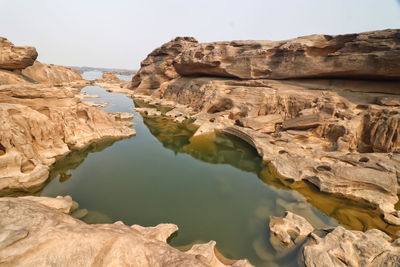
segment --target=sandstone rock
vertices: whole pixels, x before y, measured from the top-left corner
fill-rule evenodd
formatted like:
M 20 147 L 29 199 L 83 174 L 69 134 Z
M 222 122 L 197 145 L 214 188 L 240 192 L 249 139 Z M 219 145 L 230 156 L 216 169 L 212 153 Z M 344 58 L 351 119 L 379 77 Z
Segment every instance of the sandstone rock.
M 102 76 L 102 80 L 104 81 L 117 82 L 121 82 L 121 80 L 116 76 L 114 72 L 103 72 Z
M 26 78 L 21 75 L 11 71 L 3 70 L 0 69 L 0 85 L 13 84 L 25 84 L 29 83 Z
M 122 121 L 127 120 L 131 120 L 135 117 L 134 116 L 132 113 L 124 112 L 110 112 L 112 113 L 108 113 L 113 119 Z
M 132 80 L 131 88 L 135 88 L 139 93 L 142 89 L 143 93 L 149 89 L 154 89 L 159 88 L 162 83 L 178 77 L 178 76 L 172 64 L 175 57 L 188 48 L 193 46 L 199 43 L 194 38 L 188 37 L 178 37 L 173 40 L 156 49 L 148 55 L 146 59 L 141 62 L 141 68 L 135 75 Z
M 310 115 L 300 116 L 283 122 L 282 125 L 283 130 L 294 129 L 305 130 L 310 128 L 314 128 L 321 125 L 323 123 L 323 119 L 321 115 L 322 114 L 314 114 Z
M 282 123 L 282 116 L 278 114 L 269 114 L 271 115 L 266 115 L 260 116 L 253 118 L 244 117 L 239 119 L 239 122 L 241 126 L 253 129 L 263 133 L 270 133 L 275 132 L 276 128 L 276 124 Z
M 290 241 L 290 232 L 300 234 L 302 230 L 306 236 L 310 236 L 309 240 L 302 246 L 305 266 L 393 266 L 397 266 L 400 262 L 400 248 L 395 242 L 391 243 L 391 238 L 380 230 L 374 229 L 364 232 L 347 230 L 341 226 L 338 226 L 332 230 L 329 230 L 325 237 L 320 237 L 315 233 L 313 227 L 303 218 L 297 215 L 287 212 L 284 218 L 273 218 L 270 224 L 271 232 L 276 233 L 284 240 Z
M 298 240 L 306 237 L 315 230 L 308 221 L 302 217 L 287 211 L 283 218 L 275 217 L 270 216 L 270 220 L 269 227 L 271 232 L 281 240 L 285 245 L 289 245 L 293 244 L 291 237 L 293 236 L 297 244 Z
M 54 84 L 60 84 L 75 81 L 84 80 L 83 79 L 78 71 L 72 68 L 50 64 L 45 64 L 35 61 L 33 65 L 22 70 L 22 74 L 31 79 L 37 82 L 43 83 Z
M 336 35 L 311 35 L 283 41 L 242 41 L 207 43 L 196 45 L 183 51 L 174 61 L 174 67 L 181 76 L 191 76 L 196 75 L 230 77 L 245 79 L 277 79 L 323 77 L 335 77 L 400 78 L 400 46 L 399 42 L 400 30 L 384 30 L 356 34 Z
M 38 55 L 35 48 L 26 46 L 18 47 L 20 46 L 15 46 L 9 41 L 6 38 L 0 37 L 0 69 L 13 70 L 18 70 L 23 69 L 29 66 L 33 65 Z
M 162 115 L 161 114 L 161 112 L 154 108 L 134 108 L 134 110 L 143 114 L 149 117 L 158 116 Z
M 71 197 L 69 196 L 61 197 L 63 196 L 58 196 L 55 198 L 47 197 L 27 196 L 19 197 L 19 199 L 22 199 L 32 201 L 54 209 L 65 214 L 70 214 L 74 209 L 75 204 L 74 203 Z
M 165 241 L 173 232 L 177 231 L 177 226 L 172 224 L 161 224 L 154 227 L 143 227 L 136 225 L 129 227 L 120 222 L 112 224 L 101 224 L 89 225 L 41 204 L 24 199 L 12 198 L 0 198 L 0 213 L 6 215 L 0 217 L 0 261 L 3 265 L 24 266 L 42 266 L 46 265 L 69 266 L 184 266 L 252 266 L 246 260 L 238 261 L 230 265 L 223 264 L 214 253 L 215 242 L 203 245 L 197 245 L 187 252 L 182 252 L 168 245 Z M 29 254 L 28 251 L 35 251 Z
M 43 85 L 9 85 L 0 87 L 0 117 L 2 121 L 0 125 L 0 190 L 28 190 L 36 188 L 47 179 L 50 165 L 55 162 L 55 157 L 63 155 L 70 152 L 69 147 L 82 147 L 90 143 L 105 137 L 119 138 L 134 135 L 135 131 L 112 119 L 103 111 L 89 106 L 79 101 L 79 99 L 74 97 L 74 93 L 63 88 L 51 87 Z

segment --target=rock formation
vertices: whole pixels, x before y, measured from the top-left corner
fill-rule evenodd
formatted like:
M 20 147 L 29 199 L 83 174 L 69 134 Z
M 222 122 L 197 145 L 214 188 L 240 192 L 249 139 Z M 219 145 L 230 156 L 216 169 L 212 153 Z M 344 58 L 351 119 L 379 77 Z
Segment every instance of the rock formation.
M 308 237 L 307 241 L 303 247 L 303 252 L 304 262 L 307 267 L 314 266 L 325 266 L 329 267 L 344 266 L 398 266 L 400 263 L 400 244 L 398 239 L 391 244 L 391 238 L 383 232 L 376 229 L 366 231 L 365 233 L 358 231 L 351 231 L 339 226 L 333 229 L 322 230 L 328 233 L 322 237 L 318 237 L 318 231 L 314 232 L 313 228 L 303 217 L 287 212 L 284 218 L 271 218 L 270 227 L 272 235 L 280 239 L 284 244 L 288 245 L 291 241 L 291 237 L 296 238 L 299 236 Z
M 35 48 L 15 47 L 2 37 L 0 49 L 0 111 L 0 190 L 2 195 L 14 190 L 28 191 L 37 189 L 48 177 L 50 167 L 54 162 L 56 157 L 69 153 L 71 148 L 78 148 L 105 137 L 120 138 L 134 135 L 135 131 L 129 128 L 126 122 L 116 120 L 103 111 L 90 106 L 82 102 L 76 94 L 86 83 L 77 71 L 63 66 L 47 65 L 34 61 L 37 55 Z M 43 84 L 33 84 L 33 80 Z M 55 88 L 51 85 L 56 83 Z
M 24 47 L 15 46 L 9 41 L 6 38 L 0 37 L 0 69 L 13 70 L 20 70 L 32 65 L 33 65 L 38 55 L 34 47 L 22 46 Z
M 170 246 L 166 242 L 167 238 L 178 229 L 176 225 L 170 224 L 160 224 L 154 227 L 142 227 L 138 225 L 128 226 L 119 221 L 113 224 L 97 224 L 89 225 L 60 212 L 49 206 L 48 202 L 43 204 L 23 198 L 0 198 L 0 214 L 8 214 L 0 217 L 0 262 L 6 266 L 131 266 L 239 266 L 253 266 L 246 260 L 237 261 L 232 264 L 224 264 L 215 254 L 215 242 L 211 242 L 194 246 L 188 251 L 182 252 Z
M 400 81 L 396 80 L 400 78 L 400 30 L 384 30 L 364 33 L 334 36 L 322 35 L 307 36 L 285 41 L 240 41 L 199 44 L 192 38 L 177 38 L 155 50 L 142 63 L 142 67 L 133 78 L 131 85 L 136 98 L 147 102 L 180 107 L 167 113 L 182 122 L 187 118 L 192 118 L 199 129 L 195 135 L 220 130 L 237 136 L 255 147 L 264 160 L 272 163 L 284 180 L 294 182 L 302 180 L 314 184 L 322 191 L 369 203 L 383 214 L 386 221 L 391 224 L 400 225 L 400 214 L 394 207 L 398 200 L 400 173 Z

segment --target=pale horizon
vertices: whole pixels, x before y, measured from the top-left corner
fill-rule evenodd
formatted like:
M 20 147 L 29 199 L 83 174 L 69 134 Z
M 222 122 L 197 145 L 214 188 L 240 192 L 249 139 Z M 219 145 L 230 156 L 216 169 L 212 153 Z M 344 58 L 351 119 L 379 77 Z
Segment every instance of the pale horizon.
M 130 1 L 126 0 L 108 1 L 80 1 L 74 0 L 66 2 L 58 0 L 25 1 L 21 0 L 9 1 L 2 0 L 2 8 L 0 12 L 0 36 L 4 37 L 16 45 L 25 46 L 35 46 L 39 54 L 38 60 L 45 63 L 71 66 L 127 69 L 134 70 L 139 68 L 141 62 L 151 51 L 178 36 L 191 36 L 202 42 L 241 40 L 283 40 L 311 34 L 327 34 L 331 35 L 400 28 L 400 0 L 379 1 L 366 0 L 346 1 L 319 1 L 315 0 L 301 1 L 283 1 L 279 2 L 254 0 L 249 2 L 221 0 L 217 2 L 213 1 L 191 2 L 178 0 L 164 1 Z

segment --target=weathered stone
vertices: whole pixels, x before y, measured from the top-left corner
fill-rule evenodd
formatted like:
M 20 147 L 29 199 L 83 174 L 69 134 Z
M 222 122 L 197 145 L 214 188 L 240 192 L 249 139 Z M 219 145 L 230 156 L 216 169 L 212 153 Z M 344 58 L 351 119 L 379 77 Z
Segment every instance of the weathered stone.
M 68 146 L 75 147 L 82 147 L 92 142 L 105 137 L 112 137 L 116 138 L 127 137 L 135 134 L 134 130 L 126 127 L 125 125 L 110 118 L 108 114 L 103 111 L 84 104 L 69 91 L 64 88 L 50 87 L 43 85 L 34 85 L 8 85 L 0 86 L 0 117 L 2 121 L 0 125 L 0 189 L 15 190 L 28 190 L 42 184 L 48 178 L 49 167 L 54 161 L 56 157 L 70 152 Z
M 33 65 L 38 55 L 36 50 L 34 47 L 22 46 L 15 46 L 9 41 L 6 38 L 0 37 L 0 69 L 13 70 L 18 70 L 23 69 L 29 66 Z
M 283 121 L 282 116 L 278 114 L 269 114 L 271 115 L 267 115 L 259 116 L 254 118 L 250 118 L 246 117 L 239 119 L 239 123 L 244 127 L 250 128 L 258 131 L 264 133 L 270 133 L 275 132 L 276 128 L 276 124 L 282 123 Z
M 296 240 L 295 242 L 297 243 L 299 239 L 303 239 L 309 235 L 314 229 L 308 221 L 302 217 L 292 213 L 287 210 L 283 218 L 277 217 L 270 217 L 270 221 L 269 225 L 270 231 L 286 245 L 290 245 L 293 244 L 292 237 Z
M 27 77 L 37 82 L 43 83 L 54 84 L 59 84 L 66 83 L 83 80 L 83 79 L 78 71 L 72 68 L 57 65 L 49 64 L 44 64 L 36 61 L 33 65 L 22 70 L 22 74 Z
M 322 114 L 314 114 L 310 115 L 307 115 L 294 118 L 283 122 L 282 125 L 283 130 L 293 129 L 304 130 L 311 128 L 315 128 L 323 123 L 323 119 L 321 115 Z
M 69 196 L 61 197 L 63 196 L 57 196 L 56 198 L 46 197 L 28 196 L 18 197 L 21 199 L 27 200 L 39 203 L 46 206 L 57 210 L 65 214 L 69 214 L 74 210 L 75 204 L 71 197 Z
M 118 120 L 123 120 L 121 121 L 127 120 L 131 120 L 135 117 L 134 116 L 132 113 L 124 112 L 110 112 L 112 113 L 108 113 L 113 119 Z
M 400 78 L 400 36 L 400 30 L 384 30 L 356 34 L 336 35 L 310 35 L 284 41 L 242 41 L 207 43 L 197 45 L 185 50 L 175 59 L 174 64 L 176 71 L 183 76 L 191 76 L 196 75 L 230 77 L 245 79 L 278 79 L 324 77 L 337 77 Z
M 130 227 L 120 222 L 112 224 L 94 224 L 90 225 L 38 203 L 26 199 L 12 198 L 0 198 L 0 214 L 5 215 L 0 217 L 0 261 L 3 265 L 26 266 L 163 266 L 253 266 L 246 260 L 238 261 L 228 265 L 224 265 L 215 254 L 215 241 L 207 244 L 194 246 L 187 252 L 182 252 L 168 245 L 165 240 L 178 229 L 176 225 L 170 224 L 160 224 L 154 227 L 143 227 L 136 225 Z

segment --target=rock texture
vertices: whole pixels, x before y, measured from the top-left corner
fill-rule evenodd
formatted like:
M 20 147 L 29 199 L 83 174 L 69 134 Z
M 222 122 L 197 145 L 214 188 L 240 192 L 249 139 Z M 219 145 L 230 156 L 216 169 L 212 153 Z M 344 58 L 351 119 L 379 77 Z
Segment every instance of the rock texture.
M 37 82 L 41 83 L 58 84 L 67 83 L 75 81 L 79 81 L 83 80 L 83 79 L 78 71 L 72 68 L 57 65 L 49 64 L 45 64 L 35 61 L 33 65 L 22 70 L 22 74 L 27 77 Z
M 51 87 L 43 85 L 6 85 L 0 87 L 0 117 L 2 121 L 0 125 L 0 189 L 11 189 L 28 190 L 41 184 L 47 179 L 50 165 L 55 162 L 55 157 L 71 152 L 69 147 L 82 147 L 92 142 L 105 137 L 119 138 L 134 135 L 135 131 L 127 127 L 121 122 L 113 120 L 108 114 L 101 110 L 89 106 L 74 97 L 74 93 L 63 88 Z
M 247 260 L 240 260 L 232 264 L 226 265 L 219 260 L 215 253 L 215 242 L 193 246 L 188 252 L 182 252 L 168 245 L 165 240 L 178 229 L 176 225 L 170 224 L 160 224 L 154 227 L 142 227 L 138 225 L 128 226 L 119 221 L 113 224 L 101 224 L 89 225 L 62 213 L 54 209 L 27 199 L 15 198 L 0 198 L 0 213 L 6 215 L 0 217 L 0 263 L 5 266 L 151 266 L 251 266 Z
M 174 108 L 166 114 L 181 122 L 190 117 L 199 128 L 195 135 L 211 133 L 218 130 L 238 136 L 256 148 L 265 161 L 271 162 L 284 180 L 294 182 L 303 180 L 313 184 L 321 191 L 356 200 L 369 203 L 383 214 L 389 224 L 400 225 L 400 214 L 394 207 L 398 200 L 400 173 L 400 130 L 399 81 L 385 78 L 400 78 L 399 56 L 400 30 L 386 30 L 338 36 L 313 35 L 280 42 L 260 41 L 241 41 L 200 44 L 192 42 L 176 49 L 174 45 L 188 39 L 178 38 L 153 51 L 144 62 L 143 67 L 133 79 L 132 86 L 136 98 L 151 103 L 156 103 Z M 316 77 L 325 79 L 282 80 L 283 78 L 305 78 Z M 163 75 L 164 71 L 175 75 Z M 347 79 L 326 79 L 330 77 Z M 371 80 L 358 80 L 365 77 Z
M 230 77 L 245 79 L 278 79 L 319 77 L 400 78 L 400 30 L 385 30 L 356 34 L 338 35 L 334 36 L 328 35 L 314 35 L 301 37 L 285 41 L 241 41 L 210 43 L 200 44 L 185 50 L 176 58 L 173 64 L 177 72 L 181 75 L 200 75 Z
M 9 41 L 6 38 L 0 37 L 0 69 L 13 70 L 20 70 L 32 65 L 33 65 L 38 55 L 37 51 L 34 47 L 22 46 L 15 46 Z
M 270 227 L 271 232 L 277 235 L 286 246 L 291 243 L 286 241 L 294 232 L 296 237 L 300 235 L 309 236 L 308 241 L 302 247 L 305 266 L 331 266 L 398 266 L 400 263 L 400 244 L 398 239 L 392 243 L 391 238 L 382 231 L 375 229 L 364 232 L 347 230 L 341 226 L 327 230 L 327 234 L 320 238 L 317 231 L 313 232 L 313 228 L 303 217 L 287 212 L 284 218 L 271 218 Z

